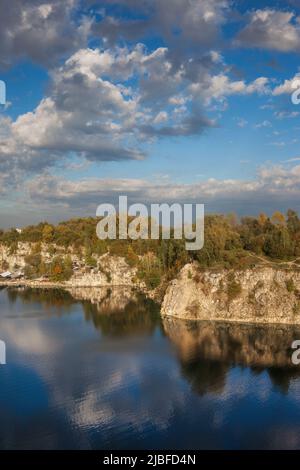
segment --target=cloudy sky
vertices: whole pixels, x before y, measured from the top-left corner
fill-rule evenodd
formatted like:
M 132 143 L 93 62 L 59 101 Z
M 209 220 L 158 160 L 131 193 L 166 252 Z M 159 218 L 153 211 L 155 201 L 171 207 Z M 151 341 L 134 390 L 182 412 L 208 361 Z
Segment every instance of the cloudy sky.
M 7 104 L 0 106 L 0 157 L 1 227 L 17 226 L 46 219 L 54 221 L 76 215 L 94 215 L 98 203 L 116 201 L 120 194 L 128 194 L 136 202 L 192 201 L 206 204 L 206 210 L 255 214 L 263 210 L 269 213 L 276 209 L 284 210 L 290 207 L 300 210 L 300 106 L 292 103 L 291 94 L 300 87 L 300 20 L 300 9 L 298 0 L 109 0 L 94 2 L 90 0 L 0 0 L 0 77 L 7 85 Z

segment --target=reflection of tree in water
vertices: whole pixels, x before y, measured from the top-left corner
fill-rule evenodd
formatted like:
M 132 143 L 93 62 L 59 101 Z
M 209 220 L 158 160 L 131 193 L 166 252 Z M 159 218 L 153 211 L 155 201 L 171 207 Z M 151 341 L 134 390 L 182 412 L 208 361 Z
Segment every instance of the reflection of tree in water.
M 141 294 L 136 294 L 135 298 L 128 301 L 122 308 L 118 308 L 113 301 L 110 306 L 109 297 L 107 297 L 100 304 L 93 304 L 87 301 L 83 301 L 83 307 L 86 320 L 92 322 L 96 329 L 101 330 L 103 335 L 112 336 L 122 336 L 134 334 L 152 334 L 155 328 L 160 323 L 159 306 L 154 302 Z M 112 295 L 110 290 L 108 296 Z
M 72 296 L 68 291 L 61 289 L 57 288 L 19 288 L 11 289 L 11 288 L 7 290 L 8 299 L 13 304 L 18 298 L 25 304 L 39 303 L 45 312 L 53 316 L 54 312 L 53 307 L 55 310 L 55 314 L 60 314 L 70 313 L 74 304 L 79 303 Z
M 221 362 L 206 360 L 199 358 L 190 361 L 181 363 L 181 370 L 183 375 L 189 382 L 194 392 L 195 392 L 202 396 L 209 392 L 218 394 L 222 392 L 226 383 L 226 375 L 229 369 L 229 365 Z
M 249 324 L 212 322 L 203 321 L 197 322 L 180 320 L 168 318 L 163 318 L 164 329 L 167 335 L 176 346 L 184 375 L 192 385 L 193 389 L 200 394 L 208 392 L 221 392 L 226 382 L 226 374 L 232 366 L 249 367 L 254 374 L 258 374 L 264 371 L 268 372 L 271 381 L 283 394 L 288 391 L 291 380 L 300 377 L 300 368 L 292 365 L 291 358 L 292 354 L 291 345 L 294 340 L 300 337 L 300 331 L 299 326 L 285 325 L 253 325 Z
M 92 322 L 96 329 L 100 330 L 104 335 L 117 336 L 135 334 L 151 334 L 160 323 L 159 306 L 153 301 L 147 298 L 142 294 L 127 289 L 117 288 L 81 288 L 75 289 L 70 292 L 62 289 L 17 288 L 15 289 L 8 289 L 8 298 L 11 303 L 15 302 L 18 298 L 25 304 L 30 304 L 35 303 L 40 305 L 44 313 L 49 316 L 59 316 L 65 314 L 71 314 L 74 310 L 74 305 L 82 305 L 83 310 L 86 321 Z
M 300 373 L 299 366 L 289 367 L 266 367 L 268 368 L 251 367 L 251 371 L 255 374 L 259 374 L 267 370 L 267 372 L 273 385 L 283 394 L 287 394 L 289 390 L 290 385 L 292 381 L 300 377 Z

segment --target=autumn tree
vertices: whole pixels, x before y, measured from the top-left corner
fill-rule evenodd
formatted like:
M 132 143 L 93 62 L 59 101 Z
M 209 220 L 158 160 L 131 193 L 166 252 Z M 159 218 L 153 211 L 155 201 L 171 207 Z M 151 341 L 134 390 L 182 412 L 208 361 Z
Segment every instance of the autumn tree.
M 283 214 L 279 211 L 275 211 L 272 216 L 271 219 L 272 223 L 276 225 L 284 226 L 286 222 L 284 214 Z

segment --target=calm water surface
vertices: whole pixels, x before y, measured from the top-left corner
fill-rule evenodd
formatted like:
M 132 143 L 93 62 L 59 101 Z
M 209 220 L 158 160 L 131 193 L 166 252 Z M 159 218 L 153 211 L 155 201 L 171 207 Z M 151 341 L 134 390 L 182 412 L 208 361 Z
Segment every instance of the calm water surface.
M 59 290 L 1 289 L 0 294 L 0 339 L 5 341 L 7 346 L 7 365 L 0 367 L 0 449 L 182 449 L 300 448 L 300 367 L 292 367 L 290 346 L 293 340 L 300 339 L 299 328 L 279 326 L 258 326 L 203 322 L 199 323 L 160 319 L 158 307 L 152 302 L 132 292 L 121 289 L 78 289 L 72 293 Z

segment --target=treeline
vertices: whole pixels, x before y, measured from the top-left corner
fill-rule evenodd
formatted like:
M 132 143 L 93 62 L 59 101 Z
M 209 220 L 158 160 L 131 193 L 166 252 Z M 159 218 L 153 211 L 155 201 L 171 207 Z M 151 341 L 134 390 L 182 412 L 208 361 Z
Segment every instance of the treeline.
M 185 240 L 109 240 L 105 241 L 99 240 L 96 233 L 97 218 L 82 218 L 72 219 L 55 225 L 44 222 L 34 226 L 28 226 L 20 231 L 13 229 L 0 232 L 0 243 L 9 246 L 12 253 L 17 249 L 19 241 L 33 243 L 38 247 L 44 243 L 49 245 L 49 249 L 55 261 L 51 268 L 58 277 L 60 276 L 59 257 L 55 258 L 57 247 L 61 247 L 67 252 L 72 246 L 72 252 L 84 257 L 88 265 L 97 266 L 97 257 L 105 253 L 113 255 L 124 256 L 130 265 L 138 267 L 138 275 L 148 283 L 150 287 L 154 287 L 160 283 L 162 278 L 172 278 L 184 264 L 195 259 L 204 267 L 242 268 L 257 265 L 260 257 L 277 261 L 288 261 L 300 257 L 300 220 L 297 213 L 289 209 L 285 215 L 277 211 L 270 217 L 263 213 L 256 217 L 243 217 L 239 219 L 235 214 L 223 215 L 205 215 L 205 241 L 203 249 L 199 251 L 185 251 Z M 30 264 L 41 264 L 37 247 Z M 64 269 L 70 272 L 70 259 Z

